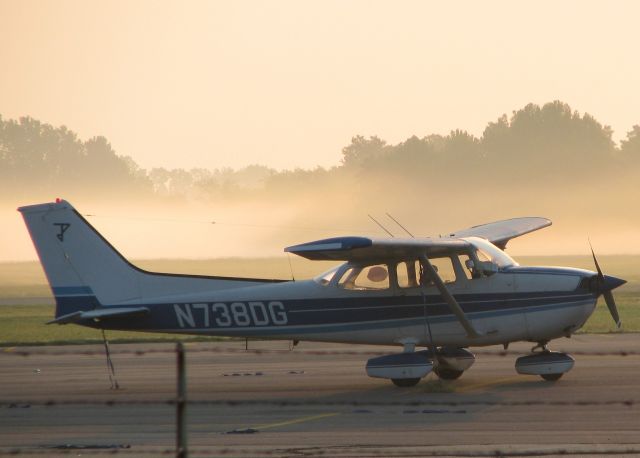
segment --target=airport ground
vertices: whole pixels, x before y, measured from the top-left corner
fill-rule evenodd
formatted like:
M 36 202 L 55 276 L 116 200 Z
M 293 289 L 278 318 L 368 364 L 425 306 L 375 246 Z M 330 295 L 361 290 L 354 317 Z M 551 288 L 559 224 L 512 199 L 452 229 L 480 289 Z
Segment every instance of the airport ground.
M 288 342 L 249 342 L 249 352 L 244 352 L 244 342 L 187 343 L 188 418 L 188 440 L 191 456 L 326 456 L 349 457 L 418 456 L 597 456 L 615 453 L 619 456 L 636 456 L 640 451 L 640 334 L 580 335 L 552 342 L 552 349 L 575 353 L 576 366 L 557 383 L 544 382 L 539 377 L 518 375 L 514 368 L 515 354 L 499 355 L 500 346 L 477 350 L 477 363 L 457 381 L 442 383 L 431 374 L 414 388 L 398 388 L 384 380 L 368 378 L 363 371 L 370 352 L 398 351 L 382 347 L 302 343 L 290 352 Z M 172 454 L 175 442 L 175 406 L 166 402 L 176 396 L 176 357 L 171 343 L 112 344 L 119 390 L 111 390 L 101 345 L 3 348 L 0 352 L 0 456 L 20 451 L 20 456 L 90 456 L 96 455 L 153 456 Z M 520 342 L 508 350 L 526 353 L 531 345 Z M 623 357 L 620 350 L 633 353 Z M 20 357 L 24 351 L 35 353 Z

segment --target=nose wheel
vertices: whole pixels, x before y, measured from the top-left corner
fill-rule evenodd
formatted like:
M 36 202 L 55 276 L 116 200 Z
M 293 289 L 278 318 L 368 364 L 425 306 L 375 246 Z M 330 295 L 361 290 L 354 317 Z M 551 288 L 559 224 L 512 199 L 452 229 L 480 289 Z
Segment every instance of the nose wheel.
M 547 342 L 541 342 L 531 349 L 532 354 L 518 358 L 515 365 L 517 373 L 531 375 L 538 375 L 546 381 L 553 382 L 558 380 L 567 372 L 573 368 L 574 360 L 570 355 L 560 352 L 552 352 L 546 347 Z
M 564 374 L 565 373 L 556 373 L 552 374 L 540 374 L 540 375 L 545 381 L 554 382 L 560 379 Z

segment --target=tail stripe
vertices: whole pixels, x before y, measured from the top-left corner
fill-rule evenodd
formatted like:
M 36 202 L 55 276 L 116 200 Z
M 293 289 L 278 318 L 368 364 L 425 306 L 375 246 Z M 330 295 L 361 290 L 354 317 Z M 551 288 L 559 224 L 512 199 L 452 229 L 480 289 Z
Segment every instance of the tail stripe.
M 53 293 L 55 297 L 64 296 L 79 296 L 94 295 L 93 291 L 90 287 L 86 286 L 59 286 L 57 287 L 53 287 Z

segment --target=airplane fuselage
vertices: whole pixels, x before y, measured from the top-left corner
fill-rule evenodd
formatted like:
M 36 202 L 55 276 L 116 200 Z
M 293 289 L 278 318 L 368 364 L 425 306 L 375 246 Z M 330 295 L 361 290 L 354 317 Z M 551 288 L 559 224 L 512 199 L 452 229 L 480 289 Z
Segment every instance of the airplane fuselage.
M 153 312 L 145 316 L 78 323 L 98 328 L 208 335 L 392 345 L 410 342 L 420 345 L 467 347 L 500 344 L 522 340 L 538 342 L 570 335 L 582 326 L 595 309 L 596 296 L 584 286 L 586 280 L 596 273 L 579 269 L 513 266 L 486 277 L 460 280 L 446 285 L 482 336 L 470 339 L 435 287 L 394 288 L 377 291 L 358 291 L 341 289 L 332 284 L 323 285 L 314 280 L 276 283 L 169 297 L 142 302 L 137 300 L 117 306 L 146 306 Z
M 596 272 L 568 268 L 522 267 L 504 251 L 508 240 L 552 224 L 548 219 L 536 217 L 517 218 L 476 226 L 444 236 L 406 239 L 351 236 L 324 239 L 287 247 L 285 251 L 309 259 L 345 262 L 313 279 L 299 282 L 265 279 L 188 275 L 147 272 L 131 264 L 66 201 L 20 207 L 56 300 L 55 318 L 49 323 L 66 324 L 71 323 L 103 329 L 332 342 L 402 346 L 402 352 L 369 359 L 365 367 L 368 376 L 389 379 L 398 386 L 413 386 L 433 370 L 441 379 L 454 380 L 471 366 L 476 357 L 465 348 L 519 341 L 537 342 L 532 354 L 516 359 L 516 371 L 556 381 L 574 366 L 570 355 L 550 351 L 545 345 L 552 339 L 571 335 L 583 325 L 594 310 L 597 298 L 602 295 L 617 326 L 621 323 L 611 291 L 626 281 L 603 274 L 593 253 Z M 416 351 L 417 346 L 425 346 L 429 349 Z

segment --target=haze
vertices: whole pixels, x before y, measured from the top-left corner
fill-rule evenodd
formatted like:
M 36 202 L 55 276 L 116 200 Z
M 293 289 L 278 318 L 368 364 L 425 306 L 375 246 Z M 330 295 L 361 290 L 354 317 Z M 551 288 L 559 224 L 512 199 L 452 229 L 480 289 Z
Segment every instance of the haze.
M 139 258 L 281 255 L 283 246 L 329 236 L 355 234 L 384 235 L 365 215 L 391 213 L 418 235 L 435 235 L 475 224 L 517 216 L 545 216 L 554 219 L 554 227 L 519 240 L 510 248 L 514 254 L 588 254 L 587 235 L 600 253 L 640 253 L 639 215 L 640 133 L 632 127 L 640 123 L 640 67 L 636 58 L 638 2 L 466 2 L 282 1 L 266 2 L 60 1 L 0 1 L 0 120 L 11 123 L 26 115 L 49 125 L 47 133 L 67 125 L 69 145 L 82 158 L 88 143 L 126 169 L 127 177 L 114 178 L 99 166 L 50 161 L 52 157 L 70 152 L 63 147 L 29 149 L 44 137 L 26 135 L 17 143 L 4 135 L 0 161 L 15 153 L 34 169 L 0 169 L 1 211 L 0 261 L 36 258 L 15 206 L 65 197 L 80 209 L 128 257 Z M 511 148 L 484 135 L 491 123 L 510 129 L 511 118 L 521 111 L 532 119 L 568 121 L 559 130 L 538 131 L 531 122 Z M 350 146 L 367 157 L 363 164 L 347 161 Z M 376 147 L 371 135 L 387 143 Z M 497 119 L 506 112 L 505 126 Z

